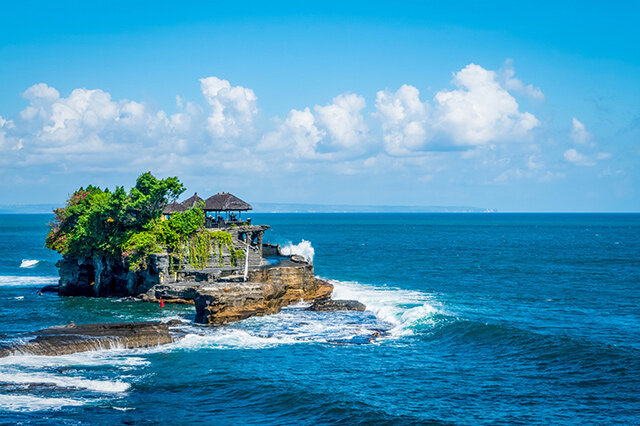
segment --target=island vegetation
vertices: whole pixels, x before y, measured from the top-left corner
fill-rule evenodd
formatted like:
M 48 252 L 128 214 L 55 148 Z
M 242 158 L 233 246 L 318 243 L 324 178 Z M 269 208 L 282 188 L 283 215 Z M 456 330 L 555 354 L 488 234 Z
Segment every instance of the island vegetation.
M 149 254 L 166 252 L 178 259 L 177 268 L 185 259 L 195 268 L 205 268 L 211 252 L 218 253 L 219 262 L 222 263 L 222 248 L 226 247 L 230 254 L 232 266 L 244 256 L 244 251 L 233 249 L 231 233 L 219 230 L 208 230 L 205 226 L 205 214 L 199 204 L 185 211 L 173 214 L 166 221 L 162 216 L 162 212 L 167 203 L 175 201 L 186 189 L 177 177 L 158 179 L 148 172 L 138 176 L 135 186 L 127 192 L 121 185 L 112 191 L 94 186 L 82 187 L 75 191 L 67 201 L 65 206 L 54 211 L 55 216 L 46 240 L 46 246 L 65 256 L 76 258 L 87 258 L 98 257 L 122 260 L 131 270 L 146 268 Z

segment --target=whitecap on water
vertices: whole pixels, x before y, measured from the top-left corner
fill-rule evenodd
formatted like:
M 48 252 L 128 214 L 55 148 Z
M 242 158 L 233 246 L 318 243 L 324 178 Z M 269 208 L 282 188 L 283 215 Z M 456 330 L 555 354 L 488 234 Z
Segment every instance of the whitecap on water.
M 39 263 L 39 260 L 29 259 L 23 259 L 21 262 L 20 268 L 31 268 L 35 266 Z
M 54 356 L 32 355 L 16 355 L 0 358 L 0 366 L 17 366 L 37 368 L 42 368 L 78 366 L 80 367 L 91 366 L 100 366 L 104 365 L 124 369 L 148 365 L 150 361 L 138 356 L 131 356 L 130 350 L 111 350 L 91 351 L 65 355 Z
M 389 287 L 381 287 L 353 282 L 328 280 L 335 287 L 331 298 L 338 299 L 356 300 L 366 305 L 367 309 L 372 312 L 379 319 L 391 325 L 390 335 L 394 337 L 412 334 L 414 327 L 420 324 L 431 322 L 431 316 L 442 311 L 432 296 L 422 292 Z
M 85 401 L 77 399 L 62 398 L 39 397 L 28 395 L 6 395 L 0 394 L 0 410 L 8 411 L 21 412 L 39 411 L 58 410 L 64 407 L 71 406 L 80 406 L 85 404 Z
M 290 242 L 288 244 L 281 248 L 281 253 L 284 255 L 299 255 L 306 259 L 309 262 L 313 262 L 315 251 L 310 242 L 303 239 L 301 242 L 295 245 Z
M 0 276 L 0 286 L 41 286 L 51 284 L 57 284 L 59 278 L 50 276 Z
M 15 370 L 14 371 L 0 372 L 0 382 L 4 383 L 21 384 L 41 384 L 54 385 L 61 388 L 68 388 L 85 389 L 98 392 L 109 393 L 118 393 L 126 391 L 131 386 L 127 383 L 118 381 L 88 379 L 72 376 L 38 372 L 34 373 L 28 373 Z
M 0 383 L 17 386 L 26 390 L 37 389 L 39 385 L 56 387 L 56 391 L 74 396 L 81 392 L 85 395 L 100 395 L 102 399 L 109 394 L 117 398 L 132 385 L 123 381 L 123 372 L 132 369 L 136 369 L 149 364 L 149 361 L 126 350 L 104 350 L 57 356 L 19 355 L 0 358 Z M 58 409 L 68 406 L 84 405 L 96 398 L 91 396 L 89 400 L 73 398 L 45 398 L 35 395 L 0 394 L 0 410 L 11 411 L 34 411 Z M 95 367 L 105 367 L 106 371 L 99 377 L 95 377 Z

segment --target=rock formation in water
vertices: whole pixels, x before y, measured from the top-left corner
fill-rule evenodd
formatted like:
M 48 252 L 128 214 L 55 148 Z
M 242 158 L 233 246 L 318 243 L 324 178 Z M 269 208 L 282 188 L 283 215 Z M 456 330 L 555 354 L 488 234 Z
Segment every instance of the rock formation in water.
M 182 322 L 174 320 L 167 322 L 142 322 L 85 324 L 78 325 L 72 324 L 44 329 L 33 333 L 34 339 L 24 343 L 8 347 L 0 348 L 0 357 L 25 354 L 54 356 L 94 350 L 117 348 L 125 348 L 129 349 L 162 345 L 170 343 L 180 338 L 180 332 L 171 328 Z
M 307 263 L 302 265 L 277 267 L 251 271 L 248 282 L 228 283 L 220 282 L 205 286 L 196 291 L 195 299 L 196 309 L 196 322 L 211 324 L 222 324 L 251 317 L 278 313 L 284 307 L 302 301 L 315 301 L 329 298 L 333 290 L 333 286 L 327 282 L 313 276 L 313 266 Z
M 366 306 L 358 301 L 352 300 L 337 300 L 327 299 L 317 301 L 310 306 L 307 310 L 312 311 L 357 311 L 361 312 L 366 310 Z

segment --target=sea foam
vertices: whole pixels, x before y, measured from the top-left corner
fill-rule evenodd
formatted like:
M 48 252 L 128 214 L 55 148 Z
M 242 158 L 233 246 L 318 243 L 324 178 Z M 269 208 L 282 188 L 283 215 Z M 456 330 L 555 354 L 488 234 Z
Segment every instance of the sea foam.
M 373 312 L 376 317 L 392 326 L 389 334 L 396 337 L 412 334 L 415 326 L 422 323 L 432 323 L 432 315 L 442 312 L 442 309 L 432 296 L 422 292 L 389 287 L 381 287 L 349 281 L 328 280 L 335 287 L 331 298 L 340 299 L 356 300 L 366 305 L 368 311 Z
M 39 260 L 27 259 L 23 259 L 21 262 L 20 268 L 31 268 L 35 266 L 39 263 Z
M 85 404 L 85 401 L 76 399 L 66 398 L 61 398 L 39 397 L 28 395 L 12 395 L 0 394 L 0 410 L 8 411 L 21 412 L 41 411 L 58 410 L 67 406 L 80 406 Z
M 309 262 L 313 262 L 315 251 L 310 242 L 303 239 L 300 243 L 294 245 L 291 241 L 285 246 L 281 248 L 281 253 L 285 255 L 299 255 L 306 259 Z
M 46 276 L 0 276 L 0 286 L 39 286 L 43 285 L 54 284 L 58 282 L 58 277 Z
M 25 384 L 51 384 L 63 388 L 77 388 L 106 393 L 118 393 L 126 391 L 131 386 L 127 383 L 116 380 L 113 381 L 88 379 L 71 376 L 65 376 L 47 373 L 38 372 L 32 373 L 21 372 L 17 371 L 0 372 L 0 382 L 4 383 Z

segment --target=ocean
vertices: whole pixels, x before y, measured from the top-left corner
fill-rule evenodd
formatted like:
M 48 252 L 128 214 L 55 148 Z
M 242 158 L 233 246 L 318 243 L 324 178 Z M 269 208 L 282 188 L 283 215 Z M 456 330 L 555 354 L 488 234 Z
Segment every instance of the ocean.
M 56 255 L 43 247 L 50 215 L 0 215 L 0 339 L 4 342 L 25 338 L 25 333 L 47 327 L 69 323 L 180 318 L 187 321 L 185 339 L 164 347 L 136 350 L 112 349 L 57 357 L 23 356 L 0 358 L 0 423 L 48 424 L 292 424 L 640 424 L 640 214 L 346 214 L 252 214 L 252 222 L 272 225 L 264 240 L 314 255 L 315 273 L 335 284 L 334 298 L 356 299 L 367 305 L 367 312 L 307 312 L 302 304 L 286 308 L 280 314 L 248 320 L 218 328 L 195 325 L 193 306 L 151 304 L 121 300 L 37 295 L 38 287 L 57 282 Z M 367 338 L 374 329 L 386 331 L 370 344 Z

